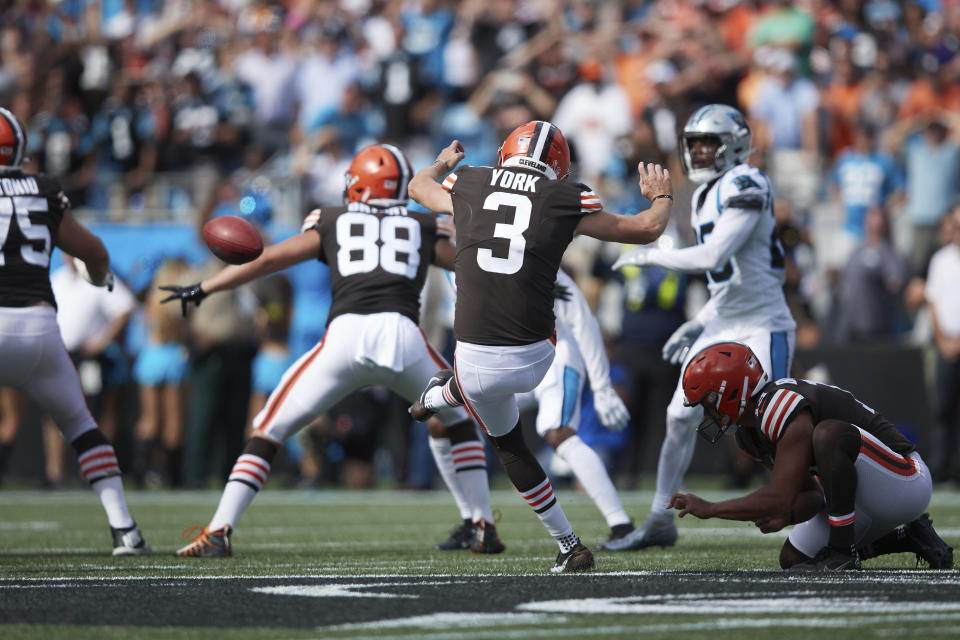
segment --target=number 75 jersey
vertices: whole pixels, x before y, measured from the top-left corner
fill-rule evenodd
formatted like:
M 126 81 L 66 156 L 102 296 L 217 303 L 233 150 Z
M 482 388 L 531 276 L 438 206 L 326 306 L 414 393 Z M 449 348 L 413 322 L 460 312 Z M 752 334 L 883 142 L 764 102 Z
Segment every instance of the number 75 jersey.
M 706 272 L 710 294 L 720 319 L 764 328 L 772 331 L 791 330 L 796 327 L 783 293 L 784 271 L 784 253 L 776 230 L 770 185 L 766 176 L 753 166 L 743 164 L 732 168 L 717 179 L 701 186 L 693 193 L 691 221 L 698 245 L 718 243 L 716 255 L 730 257 L 715 269 Z M 700 247 L 696 249 L 680 249 L 676 255 L 697 253 L 708 248 Z M 674 267 L 683 270 L 683 264 Z
M 585 185 L 548 179 L 538 172 L 520 167 L 463 167 L 446 177 L 442 185 L 452 196 L 456 234 L 456 269 L 457 297 L 454 326 L 455 338 L 466 343 L 495 346 L 526 345 L 550 338 L 554 331 L 554 286 L 562 257 L 582 216 L 603 209 L 598 196 Z
M 381 207 L 360 203 L 351 203 L 345 206 L 326 207 L 312 211 L 301 226 L 303 232 L 313 229 L 321 234 L 321 251 L 319 259 L 328 264 L 330 271 L 332 303 L 327 323 L 343 313 L 365 315 L 387 312 L 398 312 L 418 324 L 420 312 L 420 297 L 428 268 L 435 258 L 435 244 L 438 238 L 451 236 L 449 223 L 441 222 L 435 215 L 410 211 L 403 205 Z
M 44 301 L 56 306 L 49 278 L 50 255 L 63 217 L 70 204 L 56 180 L 42 174 L 30 175 L 17 171 L 2 174 L 0 178 L 0 307 L 21 307 Z

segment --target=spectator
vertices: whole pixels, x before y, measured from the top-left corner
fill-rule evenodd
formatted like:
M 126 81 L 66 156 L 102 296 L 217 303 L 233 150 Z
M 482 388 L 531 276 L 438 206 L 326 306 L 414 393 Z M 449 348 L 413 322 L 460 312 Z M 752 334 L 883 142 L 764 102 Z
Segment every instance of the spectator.
M 906 175 L 906 212 L 912 231 L 911 266 L 914 273 L 920 273 L 926 266 L 926 260 L 937 243 L 939 222 L 960 192 L 957 181 L 960 174 L 960 114 L 943 112 L 934 117 L 914 117 L 903 120 L 895 124 L 887 131 L 888 147 L 903 152 Z
M 853 146 L 840 154 L 831 173 L 831 194 L 834 200 L 838 201 L 844 212 L 843 233 L 844 241 L 840 243 L 832 257 L 839 264 L 844 264 L 852 251 L 863 242 L 865 235 L 864 217 L 870 207 L 878 207 L 887 210 L 893 198 L 903 186 L 902 175 L 893 158 L 885 153 L 875 149 L 876 130 L 870 125 L 862 122 L 856 126 Z
M 592 184 L 601 182 L 601 177 L 612 174 L 620 176 L 621 167 L 610 165 L 618 161 L 618 140 L 629 133 L 633 125 L 627 94 L 620 86 L 607 78 L 603 65 L 598 61 L 588 59 L 580 63 L 579 72 L 582 81 L 571 89 L 558 103 L 553 121 L 570 141 L 578 162 L 579 179 Z
M 184 278 L 188 266 L 181 260 L 171 260 L 162 264 L 155 273 L 153 283 L 147 291 L 144 312 L 148 332 L 147 341 L 138 355 L 134 367 L 133 374 L 139 388 L 140 416 L 135 428 L 133 475 L 139 483 L 151 486 L 165 486 L 178 487 L 182 485 L 182 445 L 189 362 L 188 353 L 185 344 L 187 337 L 187 326 L 177 309 L 161 305 L 156 283 L 176 282 Z
M 802 214 L 810 208 L 817 196 L 818 160 L 818 138 L 817 111 L 820 100 L 816 86 L 810 80 L 797 76 L 797 57 L 787 49 L 775 49 L 770 52 L 767 62 L 769 74 L 757 91 L 756 102 L 749 106 L 756 129 L 756 146 L 767 155 L 773 185 L 779 196 L 787 200 Z
M 853 251 L 847 264 L 840 275 L 837 292 L 837 328 L 835 340 L 840 343 L 853 343 L 874 342 L 892 338 L 903 313 L 901 298 L 908 278 L 908 268 L 906 262 L 895 250 L 890 243 L 886 212 L 880 207 L 872 206 L 865 212 L 863 244 Z
M 957 289 L 957 283 L 960 278 L 960 201 L 957 201 L 950 214 L 952 221 L 949 243 L 936 252 L 931 260 L 926 287 L 926 299 L 931 308 L 931 313 L 937 357 L 935 378 L 936 418 L 940 446 L 934 450 L 940 454 L 932 469 L 935 481 L 957 481 L 957 469 L 951 466 L 955 464 L 958 439 L 960 411 L 960 296 Z

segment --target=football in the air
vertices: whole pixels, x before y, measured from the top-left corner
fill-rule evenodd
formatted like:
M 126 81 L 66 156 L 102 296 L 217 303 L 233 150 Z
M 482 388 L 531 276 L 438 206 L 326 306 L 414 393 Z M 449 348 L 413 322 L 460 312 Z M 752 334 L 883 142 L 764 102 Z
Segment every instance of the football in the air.
M 243 264 L 251 261 L 260 256 L 263 250 L 263 242 L 257 230 L 248 222 L 241 217 L 230 215 L 225 215 L 210 219 L 203 227 L 203 237 L 210 250 L 219 258 L 225 262 L 232 264 Z

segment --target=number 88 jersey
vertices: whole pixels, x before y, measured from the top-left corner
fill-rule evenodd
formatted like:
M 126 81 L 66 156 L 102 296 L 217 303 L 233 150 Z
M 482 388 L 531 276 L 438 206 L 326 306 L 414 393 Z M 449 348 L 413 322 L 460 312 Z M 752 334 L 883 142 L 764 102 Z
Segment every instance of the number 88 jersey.
M 550 338 L 554 331 L 554 286 L 563 254 L 571 241 L 582 216 L 602 209 L 599 197 L 585 185 L 548 179 L 538 172 L 520 167 L 464 167 L 446 177 L 442 185 L 452 196 L 457 249 L 456 258 L 457 297 L 454 326 L 455 338 L 466 343 L 495 346 L 526 345 Z
M 347 205 L 313 210 L 302 224 L 302 231 L 313 229 L 321 234 L 321 252 L 319 258 L 330 267 L 332 302 L 327 324 L 339 315 L 397 312 L 419 323 L 420 292 L 424 284 L 428 266 L 434 261 L 436 238 L 452 234 L 434 215 L 409 211 L 402 205 L 382 207 L 356 202 Z

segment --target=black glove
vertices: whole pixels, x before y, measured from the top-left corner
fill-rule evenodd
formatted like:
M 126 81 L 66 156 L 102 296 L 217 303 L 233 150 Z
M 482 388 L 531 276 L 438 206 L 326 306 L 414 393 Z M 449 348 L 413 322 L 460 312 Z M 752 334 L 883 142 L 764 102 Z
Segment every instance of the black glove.
M 559 283 L 560 282 L 555 282 L 554 289 L 554 298 L 563 301 L 568 301 L 572 298 L 572 294 L 568 287 Z
M 179 286 L 160 286 L 159 289 L 171 292 L 171 295 L 160 301 L 164 303 L 178 299 L 181 301 L 183 317 L 186 317 L 187 313 L 188 303 L 192 301 L 198 306 L 201 302 L 208 294 L 202 290 L 200 282 L 183 287 Z

